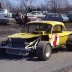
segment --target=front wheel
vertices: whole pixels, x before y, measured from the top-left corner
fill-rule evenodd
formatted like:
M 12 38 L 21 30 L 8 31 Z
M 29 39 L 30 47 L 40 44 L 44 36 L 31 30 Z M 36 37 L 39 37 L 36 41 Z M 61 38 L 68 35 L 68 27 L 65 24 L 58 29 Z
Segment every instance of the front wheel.
M 50 55 L 51 57 L 52 48 L 49 42 L 45 41 L 40 41 L 37 47 L 36 52 L 37 56 L 39 59 L 44 61 L 49 59 Z

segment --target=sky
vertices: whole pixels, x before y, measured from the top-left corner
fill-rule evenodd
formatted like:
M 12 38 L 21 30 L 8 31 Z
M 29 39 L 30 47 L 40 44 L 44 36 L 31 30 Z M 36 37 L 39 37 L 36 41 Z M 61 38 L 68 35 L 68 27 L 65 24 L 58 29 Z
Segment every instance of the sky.
M 68 0 L 69 4 L 72 5 L 72 0 Z
M 45 0 L 34 0 L 36 1 L 32 4 L 40 5 L 41 3 L 44 4 L 45 4 Z
M 33 0 L 32 4 L 36 6 L 40 6 L 41 4 L 45 4 L 45 1 L 47 0 Z M 19 6 L 19 1 L 21 0 L 9 0 L 14 6 Z M 68 0 L 69 4 L 72 5 L 72 0 Z M 0 0 L 0 1 L 1 1 L 2 0 Z M 7 0 L 6 0 L 6 1 L 7 1 Z
M 35 5 L 40 6 L 41 3 L 44 3 L 45 5 L 45 0 L 33 0 L 32 4 Z M 19 0 L 8 0 L 10 1 L 15 5 L 19 5 Z
M 45 3 L 45 0 L 33 0 L 33 4 L 36 5 L 34 4 L 38 5 L 42 3 Z M 15 5 L 19 3 L 19 0 L 8 0 L 14 3 Z M 72 0 L 68 0 L 69 4 L 71 4 L 72 6 Z

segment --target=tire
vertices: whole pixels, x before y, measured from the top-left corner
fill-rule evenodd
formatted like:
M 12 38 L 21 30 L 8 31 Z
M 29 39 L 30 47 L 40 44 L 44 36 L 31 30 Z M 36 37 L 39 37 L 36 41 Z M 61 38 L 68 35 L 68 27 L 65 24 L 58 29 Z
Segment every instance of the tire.
M 68 51 L 72 51 L 72 44 L 67 44 L 66 47 Z
M 46 41 L 40 41 L 36 49 L 36 54 L 39 60 L 45 61 L 48 60 L 51 55 L 52 49 L 51 45 L 49 45 L 51 44 Z
M 72 51 L 72 35 L 69 35 L 68 39 L 67 40 L 66 47 L 68 51 Z

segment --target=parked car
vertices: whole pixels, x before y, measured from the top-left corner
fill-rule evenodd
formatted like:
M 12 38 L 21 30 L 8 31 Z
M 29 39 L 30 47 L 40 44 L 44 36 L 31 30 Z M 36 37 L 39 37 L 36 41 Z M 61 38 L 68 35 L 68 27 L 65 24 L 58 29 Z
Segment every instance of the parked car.
M 28 18 L 29 17 L 33 16 L 33 14 L 31 13 L 27 13 Z
M 30 21 L 34 21 L 41 20 L 41 18 L 32 14 L 33 13 L 27 13 L 27 15 L 30 20 Z
M 69 19 L 66 14 L 61 14 L 62 18 L 63 18 L 63 22 L 68 22 L 69 20 Z
M 12 13 L 11 13 L 6 9 L 0 9 L 0 24 L 8 24 L 9 23 L 11 19 L 10 18 L 12 17 Z
M 1 54 L 5 53 L 3 54 L 8 53 L 12 54 L 25 55 L 29 55 L 37 57 L 41 60 L 48 60 L 51 55 L 53 49 L 61 47 L 62 48 L 64 46 L 66 46 L 68 50 L 72 50 L 72 32 L 70 31 L 66 31 L 66 29 L 64 25 L 64 23 L 56 21 L 34 21 L 27 23 L 23 28 L 23 30 L 19 33 L 14 34 L 9 36 L 8 37 L 6 41 L 2 41 L 2 43 L 0 45 L 0 52 Z
M 31 14 L 36 17 L 41 18 L 43 18 L 45 15 L 40 11 L 32 11 Z
M 29 21 L 38 21 L 42 19 L 34 16 L 32 16 L 27 17 L 31 20 Z
M 67 15 L 69 19 L 69 22 L 72 22 L 72 13 L 68 13 Z
M 42 19 L 45 20 L 51 20 L 55 21 L 68 22 L 69 21 L 68 16 L 67 18 L 66 14 L 53 13 L 50 13 L 46 14 L 46 16 Z

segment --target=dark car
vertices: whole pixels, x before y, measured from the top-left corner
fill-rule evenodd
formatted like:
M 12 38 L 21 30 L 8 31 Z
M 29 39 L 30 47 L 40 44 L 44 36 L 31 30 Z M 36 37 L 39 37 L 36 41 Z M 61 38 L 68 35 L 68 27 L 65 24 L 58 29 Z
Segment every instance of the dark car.
M 43 20 L 47 20 L 58 21 L 65 22 L 69 21 L 68 16 L 67 18 L 66 14 L 53 13 L 50 13 L 46 14 L 46 15 L 43 19 Z
M 67 16 L 69 18 L 69 22 L 72 22 L 72 13 L 68 13 Z

